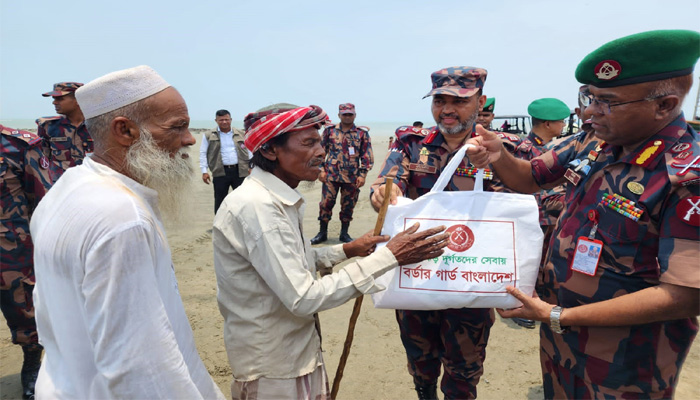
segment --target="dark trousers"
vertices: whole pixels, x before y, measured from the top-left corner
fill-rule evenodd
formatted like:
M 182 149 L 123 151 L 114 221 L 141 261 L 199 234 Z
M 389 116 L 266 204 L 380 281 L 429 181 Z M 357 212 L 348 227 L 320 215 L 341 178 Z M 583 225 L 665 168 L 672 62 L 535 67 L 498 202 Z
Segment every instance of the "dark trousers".
M 7 287 L 3 287 L 0 291 L 0 306 L 3 315 L 11 332 L 13 343 L 23 346 L 37 346 L 38 341 L 32 296 L 34 285 L 25 283 L 22 276 L 19 276 L 10 282 L 6 281 Z
M 225 166 L 224 168 L 226 175 L 219 177 L 215 177 L 212 179 L 214 188 L 215 208 L 215 215 L 221 204 L 229 192 L 229 187 L 234 190 L 243 183 L 244 178 L 239 177 L 238 169 L 238 165 L 231 166 Z

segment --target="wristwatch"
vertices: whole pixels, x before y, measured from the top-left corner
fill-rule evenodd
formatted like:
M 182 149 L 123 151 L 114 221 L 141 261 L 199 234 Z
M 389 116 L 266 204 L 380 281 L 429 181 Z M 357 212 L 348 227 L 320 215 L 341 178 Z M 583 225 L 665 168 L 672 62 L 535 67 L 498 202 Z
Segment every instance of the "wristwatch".
M 559 306 L 554 306 L 550 313 L 550 326 L 553 331 L 558 334 L 562 334 L 562 333 L 566 332 L 566 328 L 562 328 L 560 324 L 560 317 L 563 311 L 563 308 Z

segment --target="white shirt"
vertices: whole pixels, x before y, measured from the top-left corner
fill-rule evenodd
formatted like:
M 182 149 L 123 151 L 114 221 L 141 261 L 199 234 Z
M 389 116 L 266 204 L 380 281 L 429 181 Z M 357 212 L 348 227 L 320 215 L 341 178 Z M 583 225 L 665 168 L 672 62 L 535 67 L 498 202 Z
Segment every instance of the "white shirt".
M 238 164 L 238 160 L 236 146 L 233 140 L 233 130 L 226 132 L 222 132 L 218 129 L 220 141 L 220 150 L 223 164 L 227 166 Z M 202 140 L 200 148 L 200 168 L 203 173 L 207 173 L 208 165 L 207 155 L 208 143 L 206 132 L 202 136 Z
M 340 271 L 317 279 L 316 267 L 330 267 L 346 258 L 341 245 L 313 248 L 302 235 L 302 223 L 305 206 L 301 195 L 275 176 L 256 167 L 242 184 L 225 198 L 214 220 L 213 233 L 214 259 L 217 278 L 219 307 L 224 319 L 224 336 L 226 348 L 234 379 L 241 381 L 249 381 L 261 378 L 289 379 L 308 374 L 321 364 L 320 353 L 320 339 L 315 327 L 314 313 L 338 306 L 355 297 L 383 290 L 383 286 L 376 284 L 374 278 L 397 266 L 396 259 L 388 249 L 382 248 L 370 256 L 347 265 Z
M 35 246 L 34 265 L 37 283 L 34 293 L 37 326 L 40 340 L 46 351 L 36 386 L 37 399 L 103 399 L 112 398 L 145 399 L 167 398 L 200 399 L 224 398 L 205 368 L 196 350 L 192 331 L 180 297 L 165 232 L 158 213 L 156 192 L 87 157 L 81 166 L 70 168 L 53 187 L 39 205 L 32 218 L 31 227 Z

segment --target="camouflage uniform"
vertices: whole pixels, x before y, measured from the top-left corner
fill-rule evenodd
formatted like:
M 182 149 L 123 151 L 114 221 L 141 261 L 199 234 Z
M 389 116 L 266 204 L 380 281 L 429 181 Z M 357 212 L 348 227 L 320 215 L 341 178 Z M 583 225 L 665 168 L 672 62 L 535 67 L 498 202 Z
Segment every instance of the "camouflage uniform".
M 590 170 L 577 185 L 567 184 L 565 208 L 557 224 L 544 268 L 541 296 L 544 301 L 564 307 L 574 307 L 606 300 L 657 285 L 661 282 L 696 288 L 700 287 L 698 276 L 700 208 L 700 174 L 697 158 L 700 154 L 700 139 L 682 116 L 648 139 L 633 153 L 622 157 L 620 148 L 604 144 Z M 546 398 L 598 398 L 606 395 L 629 398 L 670 398 L 678 381 L 678 373 L 699 328 L 696 317 L 677 320 L 618 327 L 571 326 L 569 331 L 560 335 L 553 332 L 547 324 L 541 324 L 541 357 Z M 592 137 L 592 133 L 583 133 L 563 142 L 549 152 L 531 161 L 535 181 L 541 185 L 561 181 L 571 160 L 582 160 L 602 142 Z M 578 237 L 588 237 L 594 223 L 586 217 L 592 209 L 598 211 L 599 221 L 595 238 L 604 243 L 596 276 L 590 276 L 573 271 L 570 267 Z M 601 200 L 606 193 L 622 195 L 644 211 L 637 222 L 603 205 Z
M 495 319 L 493 309 L 481 309 L 463 308 L 429 311 L 397 310 L 396 315 L 401 334 L 401 338 L 407 353 L 409 373 L 413 376 L 415 386 L 430 386 L 435 384 L 440 374 L 440 367 L 443 362 L 445 371 L 440 388 L 447 398 L 475 398 L 477 385 L 483 372 L 483 364 L 490 329 Z M 372 192 L 383 184 L 386 177 L 392 177 L 406 197 L 416 199 L 429 191 L 453 155 L 438 130 L 407 127 L 399 127 L 396 132 L 397 137 L 383 165 L 378 178 L 372 186 Z M 449 191 L 473 191 L 474 179 L 458 171 L 444 190 Z M 540 155 L 531 145 L 526 143 L 521 147 L 522 142 L 515 138 L 505 138 L 504 143 L 509 150 L 524 157 L 528 154 Z M 495 178 L 484 182 L 484 190 L 501 190 L 505 187 Z M 465 159 L 458 168 L 471 167 Z
M 326 160 L 323 167 L 326 174 L 326 180 L 322 187 L 322 198 L 319 204 L 319 221 L 330 221 L 339 189 L 341 193 L 341 205 L 340 218 L 341 222 L 348 222 L 352 220 L 354 207 L 358 199 L 360 190 L 355 184 L 358 177 L 366 178 L 368 172 L 372 167 L 374 161 L 369 129 L 365 127 L 357 127 L 353 124 L 352 128 L 347 131 L 342 131 L 339 124 L 328 127 L 323 131 L 321 144 L 326 152 Z M 354 154 L 351 154 L 350 148 L 353 149 Z
M 29 231 L 29 218 L 37 204 L 51 185 L 48 170 L 48 161 L 41 152 L 41 139 L 31 132 L 14 130 L 0 125 L 1 134 L 0 149 L 0 202 L 2 206 L 0 244 L 0 287 L 2 311 L 12 335 L 12 342 L 24 346 L 37 346 L 38 340 L 35 321 L 32 294 L 35 281 L 32 258 L 33 247 Z
M 92 138 L 90 136 L 84 123 L 82 123 L 77 127 L 73 126 L 67 118 L 62 116 L 57 116 L 53 117 L 44 117 L 36 120 L 38 127 L 38 134 L 43 141 L 42 145 L 44 154 L 49 158 L 50 166 L 49 170 L 51 178 L 51 182 L 54 183 L 60 178 L 67 168 L 81 164 L 86 154 L 94 152 L 94 146 Z

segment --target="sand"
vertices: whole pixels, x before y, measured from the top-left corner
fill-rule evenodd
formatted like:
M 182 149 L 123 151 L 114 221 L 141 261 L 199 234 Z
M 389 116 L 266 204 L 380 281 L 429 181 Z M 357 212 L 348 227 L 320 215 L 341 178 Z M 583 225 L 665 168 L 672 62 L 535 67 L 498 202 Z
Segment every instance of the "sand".
M 221 390 L 228 396 L 230 392 L 231 373 L 223 343 L 222 320 L 216 301 L 216 287 L 211 240 L 209 233 L 213 216 L 213 188 L 203 183 L 197 174 L 195 189 L 191 195 L 191 216 L 184 225 L 168 226 L 168 234 L 181 293 L 201 357 Z M 406 369 L 406 361 L 393 311 L 375 309 L 369 297 L 364 300 L 361 315 L 357 324 L 353 346 L 343 377 L 338 399 L 416 399 L 411 379 Z M 525 329 L 499 317 L 491 330 L 483 376 L 478 387 L 479 397 L 485 399 L 542 399 L 542 392 L 538 350 L 538 330 Z M 323 336 L 323 345 L 329 378 L 333 379 L 347 330 L 347 323 L 354 300 L 340 307 L 320 313 Z M 0 325 L 0 399 L 21 399 L 20 373 L 22 356 L 21 349 L 11 344 L 9 331 L 3 318 Z M 692 348 L 681 374 L 676 399 L 700 399 L 700 387 L 696 384 L 700 371 L 700 351 L 697 342 Z M 307 211 L 304 222 L 304 233 L 307 238 L 313 237 L 318 231 L 317 217 L 321 186 L 317 184 L 301 184 L 300 189 L 307 202 Z M 371 207 L 365 186 L 355 210 L 355 218 L 350 228 L 350 233 L 354 238 L 372 229 L 377 215 Z M 374 142 L 376 165 L 369 175 L 368 182 L 374 182 L 386 153 L 388 139 L 379 139 Z M 330 244 L 337 244 L 340 224 L 337 218 L 338 203 L 329 227 Z

